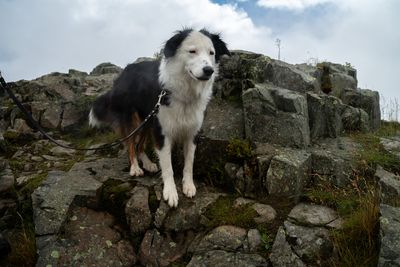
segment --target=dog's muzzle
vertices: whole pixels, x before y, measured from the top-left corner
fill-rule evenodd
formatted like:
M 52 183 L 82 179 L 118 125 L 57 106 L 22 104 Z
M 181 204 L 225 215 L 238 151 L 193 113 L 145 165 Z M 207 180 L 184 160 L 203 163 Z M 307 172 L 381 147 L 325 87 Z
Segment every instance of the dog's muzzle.
M 214 72 L 214 69 L 212 67 L 208 66 L 207 66 L 203 68 L 203 75 L 200 77 L 197 78 L 200 80 L 209 80 Z

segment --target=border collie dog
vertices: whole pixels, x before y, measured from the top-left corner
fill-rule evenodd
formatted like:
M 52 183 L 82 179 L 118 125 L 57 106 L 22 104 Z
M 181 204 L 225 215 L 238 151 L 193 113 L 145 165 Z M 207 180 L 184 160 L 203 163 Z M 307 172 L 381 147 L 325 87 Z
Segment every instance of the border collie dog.
M 218 34 L 213 34 L 204 29 L 199 31 L 186 29 L 177 32 L 165 44 L 161 60 L 129 64 L 115 81 L 112 90 L 98 97 L 95 101 L 89 115 L 89 124 L 93 127 L 98 126 L 104 123 L 110 125 L 118 134 L 125 136 L 138 126 L 151 111 L 157 102 L 159 94 L 163 90 L 168 91 L 168 98 L 160 107 L 158 114 L 149 122 L 145 128 L 126 142 L 129 154 L 131 176 L 143 176 L 143 169 L 152 172 L 158 172 L 158 166 L 149 159 L 144 150 L 148 138 L 152 138 L 159 160 L 163 182 L 163 199 L 172 207 L 178 207 L 178 194 L 176 189 L 171 161 L 171 149 L 175 143 L 183 143 L 184 159 L 184 165 L 182 185 L 184 194 L 190 198 L 196 195 L 196 188 L 193 181 L 193 163 L 196 146 L 195 138 L 202 125 L 205 110 L 211 96 L 213 83 L 218 71 L 218 64 L 221 56 L 231 54 Z M 142 168 L 139 165 L 138 159 L 142 164 Z

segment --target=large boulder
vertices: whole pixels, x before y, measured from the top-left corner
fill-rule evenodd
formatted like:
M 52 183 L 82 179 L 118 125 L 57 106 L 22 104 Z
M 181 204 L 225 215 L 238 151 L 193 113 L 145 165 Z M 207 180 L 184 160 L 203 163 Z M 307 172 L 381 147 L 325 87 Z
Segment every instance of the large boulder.
M 311 148 L 312 160 L 312 173 L 318 178 L 316 181 L 320 179 L 328 181 L 336 186 L 341 187 L 350 184 L 355 166 L 355 161 L 354 160 L 356 153 L 360 148 L 360 146 L 349 138 L 345 137 L 341 137 L 339 138 L 322 140 L 317 143 Z
M 357 73 L 355 69 L 349 65 L 344 65 L 327 62 L 324 62 L 320 64 L 319 63 L 318 67 L 321 73 L 321 77 L 324 70 L 327 70 L 326 73 L 330 78 L 322 81 L 329 81 L 331 85 L 331 94 L 335 96 L 340 98 L 344 92 L 344 91 L 349 89 L 354 91 L 357 87 Z M 324 84 L 321 84 L 321 88 L 324 88 Z
M 341 116 L 342 112 L 343 105 L 339 99 L 333 96 L 330 96 L 325 94 L 307 93 L 307 99 L 309 119 L 310 129 L 310 136 L 312 140 L 329 137 L 334 138 L 342 134 L 343 130 L 343 125 Z
M 318 82 L 316 78 L 312 76 L 298 68 L 294 65 L 289 64 L 279 60 L 271 60 L 266 66 L 264 73 L 265 77 L 265 81 L 269 82 L 277 86 L 299 92 L 306 93 L 304 92 L 314 91 L 314 92 L 318 90 Z
M 286 232 L 283 226 L 279 227 L 279 228 L 273 244 L 271 252 L 269 258 L 273 266 L 292 267 L 305 267 L 306 265 L 300 258 L 292 249 L 286 238 Z
M 248 90 L 243 93 L 243 102 L 245 118 L 245 129 L 246 137 L 255 142 L 266 142 L 285 146 L 301 148 L 307 147 L 310 143 L 310 135 L 308 121 L 308 111 L 305 97 L 299 93 L 285 89 L 276 87 L 269 84 L 257 84 L 256 87 Z
M 378 166 L 375 175 L 376 178 L 379 182 L 381 198 L 381 203 L 391 205 L 395 205 L 400 206 L 400 176 L 398 176 L 390 172 L 386 171 L 380 166 Z
M 382 204 L 380 206 L 380 211 L 381 215 L 379 219 L 380 225 L 380 232 L 379 237 L 381 246 L 380 247 L 379 257 L 378 264 L 379 267 L 392 266 L 400 266 L 400 224 L 399 220 L 400 216 L 400 208 Z
M 122 72 L 122 68 L 111 63 L 107 62 L 108 63 L 102 63 L 96 66 L 90 73 L 90 75 L 96 76 L 94 75 L 100 75 L 114 73 L 118 74 Z
M 368 115 L 369 119 L 369 125 L 372 130 L 377 130 L 380 126 L 381 118 L 380 109 L 379 92 L 366 89 L 356 89 L 358 90 L 348 89 L 350 90 L 345 90 L 341 96 L 341 98 L 344 103 L 356 108 L 360 108 L 365 111 Z
M 287 149 L 272 158 L 266 176 L 263 180 L 268 193 L 273 195 L 277 195 L 300 196 L 304 188 L 309 182 L 309 174 L 311 166 L 311 154 L 302 150 L 295 150 Z

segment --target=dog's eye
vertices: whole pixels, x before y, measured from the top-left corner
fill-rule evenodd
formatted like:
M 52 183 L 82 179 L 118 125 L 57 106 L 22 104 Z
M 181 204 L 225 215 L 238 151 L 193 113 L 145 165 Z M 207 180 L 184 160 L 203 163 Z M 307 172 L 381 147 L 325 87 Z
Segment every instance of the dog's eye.
M 189 53 L 194 54 L 196 53 L 196 50 L 192 49 L 193 50 L 189 50 Z
M 216 53 L 214 51 L 210 51 L 210 55 L 214 55 Z

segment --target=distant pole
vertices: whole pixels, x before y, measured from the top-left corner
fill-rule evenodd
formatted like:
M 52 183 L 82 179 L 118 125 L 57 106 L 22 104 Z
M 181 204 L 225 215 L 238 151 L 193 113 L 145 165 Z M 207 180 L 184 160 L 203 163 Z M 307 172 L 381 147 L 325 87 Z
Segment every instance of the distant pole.
M 281 41 L 278 37 L 276 40 L 276 44 L 278 48 L 278 60 L 280 60 L 280 53 L 281 45 Z

